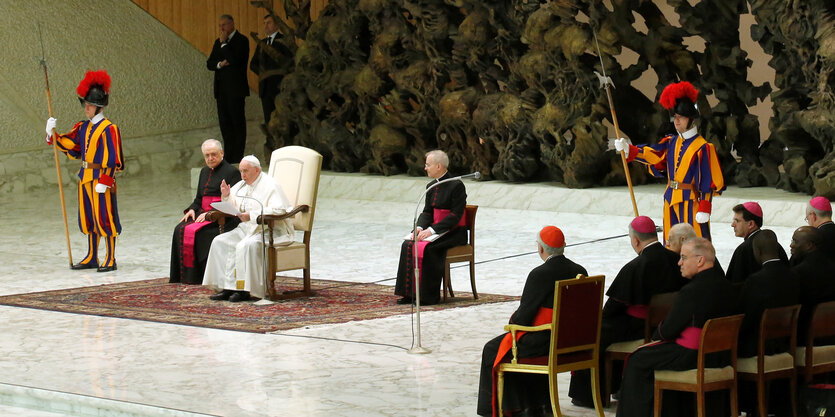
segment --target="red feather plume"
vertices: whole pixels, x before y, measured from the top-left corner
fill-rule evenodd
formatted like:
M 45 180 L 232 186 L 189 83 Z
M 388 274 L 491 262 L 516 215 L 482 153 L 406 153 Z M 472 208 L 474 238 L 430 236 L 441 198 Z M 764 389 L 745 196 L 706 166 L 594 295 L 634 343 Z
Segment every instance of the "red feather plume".
M 659 102 L 665 109 L 669 110 L 675 107 L 677 100 L 686 96 L 691 102 L 696 103 L 699 93 L 692 84 L 686 81 L 681 81 L 683 82 L 674 83 L 667 86 L 663 91 L 660 97 Z
M 109 94 L 110 84 L 111 86 L 111 78 L 104 69 L 99 71 L 87 71 L 83 79 L 79 84 L 77 88 L 77 92 L 78 96 L 83 98 L 86 97 L 91 86 L 101 86 L 105 94 Z

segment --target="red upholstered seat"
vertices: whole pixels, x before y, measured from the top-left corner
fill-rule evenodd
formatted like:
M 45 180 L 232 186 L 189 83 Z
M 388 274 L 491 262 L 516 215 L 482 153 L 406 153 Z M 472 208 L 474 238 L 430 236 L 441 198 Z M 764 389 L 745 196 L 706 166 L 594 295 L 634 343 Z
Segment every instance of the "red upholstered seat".
M 508 325 L 504 328 L 513 335 L 512 358 L 509 363 L 501 363 L 497 370 L 498 406 L 501 411 L 504 379 L 504 372 L 548 374 L 552 409 L 553 414 L 558 417 L 562 416 L 558 400 L 557 373 L 586 369 L 590 369 L 592 377 L 591 381 L 595 406 L 599 417 L 603 417 L 602 402 L 598 383 L 599 341 L 605 276 L 584 277 L 579 275 L 576 279 L 556 281 L 552 323 L 534 327 L 514 325 Z M 520 331 L 547 331 L 551 330 L 550 349 L 549 357 L 517 358 L 517 350 L 515 332 Z

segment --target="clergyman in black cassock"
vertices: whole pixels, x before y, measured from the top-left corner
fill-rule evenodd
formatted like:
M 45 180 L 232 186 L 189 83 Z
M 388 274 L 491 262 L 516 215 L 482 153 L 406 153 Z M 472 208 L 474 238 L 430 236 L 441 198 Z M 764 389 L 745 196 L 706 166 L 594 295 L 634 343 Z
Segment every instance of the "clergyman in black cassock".
M 617 413 L 617 417 L 646 417 L 652 415 L 654 392 L 654 370 L 685 370 L 695 368 L 698 349 L 698 340 L 685 340 L 682 333 L 689 328 L 702 328 L 707 320 L 728 315 L 734 311 L 736 299 L 732 286 L 713 266 L 715 256 L 712 244 L 704 238 L 694 238 L 683 244 L 680 262 L 682 276 L 690 278 L 690 282 L 681 288 L 669 314 L 662 322 L 656 332 L 654 338 L 658 343 L 640 348 L 629 357 L 626 363 Z M 693 402 L 685 401 L 680 402 L 668 401 L 673 397 L 665 393 L 664 409 L 665 413 L 673 411 L 671 406 L 681 405 L 685 407 L 681 410 L 674 410 L 677 416 L 693 408 Z
M 666 292 L 677 291 L 686 282 L 681 276 L 677 263 L 679 258 L 678 254 L 665 248 L 658 240 L 655 225 L 648 216 L 638 216 L 630 223 L 629 232 L 631 244 L 638 256 L 622 267 L 607 291 L 608 300 L 603 307 L 600 342 L 600 377 L 597 382 L 605 381 L 604 352 L 613 343 L 640 339 L 644 338 L 644 324 L 647 308 L 653 295 Z M 569 395 L 575 405 L 594 408 L 591 388 L 590 373 L 588 369 L 572 372 Z M 612 388 L 615 392 L 620 385 L 618 378 L 612 378 Z M 620 376 L 620 372 L 616 370 L 615 375 Z
M 796 305 L 799 299 L 799 291 L 798 284 L 788 262 L 779 258 L 780 245 L 774 232 L 770 230 L 761 230 L 752 240 L 755 258 L 762 263 L 762 268 L 749 276 L 742 286 L 737 312 L 744 314 L 738 341 L 738 358 L 755 357 L 758 353 L 760 322 L 765 309 Z M 745 384 L 739 383 L 740 408 L 750 414 L 757 408 L 757 394 L 754 384 Z M 789 388 L 787 383 L 780 390 L 771 389 L 770 409 L 774 410 L 781 405 L 787 405 L 791 402 L 781 394 L 787 392 Z M 766 346 L 766 355 L 786 351 L 788 341 L 774 341 L 778 344 Z
M 752 238 L 761 230 L 762 224 L 762 211 L 758 203 L 754 202 L 747 202 L 733 207 L 734 215 L 732 226 L 737 237 L 742 237 L 744 240 L 735 250 L 729 264 L 726 276 L 729 281 L 735 283 L 739 283 L 743 282 L 753 273 L 757 271 L 761 268 L 761 263 L 755 259 L 753 251 Z M 782 247 L 779 247 L 779 256 L 781 260 L 787 261 L 788 257 Z
M 240 171 L 223 159 L 223 152 L 220 147 L 220 142 L 207 139 L 202 148 L 207 165 L 200 172 L 195 199 L 184 211 L 185 216 L 175 228 L 172 241 L 172 249 L 170 265 L 170 283 L 202 284 L 207 259 L 212 240 L 220 233 L 217 221 L 205 225 L 195 232 L 193 239 L 192 259 L 185 260 L 183 246 L 186 233 L 186 228 L 207 211 L 208 203 L 214 196 L 216 201 L 220 201 L 220 183 L 225 180 L 227 184 L 235 184 L 241 180 Z M 228 217 L 223 231 L 229 231 L 235 228 L 239 222 L 238 217 Z
M 420 282 L 421 305 L 437 304 L 440 300 L 440 288 L 444 272 L 444 263 L 447 249 L 466 244 L 468 240 L 467 229 L 459 226 L 464 218 L 466 203 L 466 190 L 462 181 L 456 180 L 434 185 L 452 177 L 447 170 L 448 158 L 443 151 L 432 151 L 427 153 L 425 169 L 430 177 L 435 179 L 428 184 L 424 208 L 417 220 L 418 240 L 421 241 L 434 233 L 442 236 L 424 246 Z M 413 240 L 409 239 L 402 242 L 398 271 L 394 294 L 404 297 L 398 303 L 410 303 L 414 294 L 414 263 Z
M 819 196 L 811 199 L 806 208 L 806 220 L 810 226 L 815 227 L 821 232 L 821 242 L 818 249 L 830 256 L 835 257 L 835 223 L 831 221 L 832 213 L 831 202 L 825 197 Z
M 526 280 L 518 309 L 511 315 L 509 323 L 528 326 L 532 326 L 541 309 L 552 309 L 554 301 L 554 285 L 556 281 L 575 278 L 579 274 L 588 275 L 586 269 L 565 257 L 563 253 L 565 242 L 561 231 L 553 226 L 548 226 L 540 231 L 538 242 L 538 252 L 544 263 L 531 271 Z M 544 413 L 550 416 L 550 401 L 548 380 L 546 375 L 507 373 L 505 377 L 503 405 L 504 410 L 526 410 L 527 415 L 535 416 Z M 484 416 L 493 415 L 493 368 L 505 333 L 487 342 L 483 349 L 478 395 L 477 414 Z M 521 358 L 548 356 L 549 352 L 551 335 L 549 331 L 525 333 L 517 342 L 517 355 Z M 554 229 L 558 231 L 556 239 L 549 237 Z M 505 359 L 512 354 L 506 352 Z
M 819 229 L 809 226 L 804 226 L 799 228 L 794 232 L 790 246 L 792 255 L 790 263 L 793 272 L 799 283 L 800 291 L 800 301 L 802 305 L 798 323 L 798 344 L 806 344 L 806 332 L 811 315 L 815 306 L 820 303 L 835 300 L 835 260 L 828 254 L 818 249 L 822 241 L 822 236 Z

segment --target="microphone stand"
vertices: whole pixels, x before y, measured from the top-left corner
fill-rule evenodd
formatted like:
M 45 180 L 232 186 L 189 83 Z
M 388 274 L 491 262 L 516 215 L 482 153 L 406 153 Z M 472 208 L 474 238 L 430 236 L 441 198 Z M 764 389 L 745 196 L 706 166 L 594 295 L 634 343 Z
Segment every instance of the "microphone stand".
M 421 341 L 420 310 L 420 271 L 417 258 L 417 241 L 416 224 L 418 216 L 418 212 L 421 203 L 428 192 L 441 184 L 466 178 L 472 177 L 478 180 L 481 176 L 480 172 L 473 172 L 475 173 L 448 178 L 431 185 L 421 194 L 417 202 L 413 219 L 412 238 L 412 245 L 414 264 L 414 269 L 413 282 L 415 295 L 417 339 L 416 343 L 408 351 L 409 354 L 426 354 L 431 353 L 431 350 L 422 346 Z
M 266 225 L 262 224 L 261 226 L 262 248 L 262 260 L 263 274 L 266 274 L 267 269 L 267 243 L 265 239 L 265 233 Z M 264 213 L 264 207 L 262 203 L 257 199 L 253 197 L 244 195 L 240 195 L 241 189 L 239 189 L 235 196 L 237 198 L 250 199 L 258 203 L 260 208 L 260 214 L 263 215 Z M 258 224 L 257 221 L 257 216 L 256 219 L 256 224 Z

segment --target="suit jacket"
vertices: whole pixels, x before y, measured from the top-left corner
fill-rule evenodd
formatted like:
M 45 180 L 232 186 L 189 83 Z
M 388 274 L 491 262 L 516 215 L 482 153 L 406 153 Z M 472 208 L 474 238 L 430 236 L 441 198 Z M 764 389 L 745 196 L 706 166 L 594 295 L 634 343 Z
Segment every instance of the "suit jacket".
M 249 95 L 249 88 L 247 80 L 247 62 L 249 58 L 249 42 L 244 35 L 237 31 L 227 41 L 225 45 L 221 44 L 220 39 L 216 39 L 211 52 L 206 62 L 208 70 L 214 71 L 214 95 L 216 99 L 221 97 L 244 97 Z M 217 69 L 218 63 L 226 59 L 230 65 Z
M 787 261 L 780 260 L 766 262 L 759 271 L 750 275 L 743 285 L 737 311 L 744 314 L 739 339 L 739 357 L 747 357 L 756 355 L 758 347 L 760 322 L 764 309 L 782 307 L 797 304 L 799 300 L 799 286 Z
M 800 287 L 800 301 L 802 305 L 798 326 L 798 342 L 805 343 L 805 337 L 812 311 L 818 303 L 835 300 L 835 285 L 833 285 L 833 271 L 835 271 L 835 261 L 827 254 L 818 249 L 803 255 L 795 254 L 791 260 L 792 270 L 795 275 Z
M 554 285 L 556 281 L 575 278 L 577 274 L 589 275 L 585 268 L 560 255 L 552 257 L 531 271 L 526 280 L 518 309 L 514 312 L 510 319 L 510 323 L 529 326 L 533 324 L 533 320 L 541 307 L 552 308 L 554 301 Z M 526 357 L 547 355 L 549 350 L 550 332 L 544 331 L 524 334 L 518 344 L 520 356 Z
M 820 249 L 825 253 L 828 253 L 830 257 L 835 257 L 835 223 L 830 221 L 819 226 L 818 229 L 821 233 L 823 238 L 823 242 Z
M 279 92 L 280 84 L 284 76 L 289 70 L 292 65 L 293 54 L 287 46 L 282 43 L 282 35 L 277 33 L 272 45 L 268 45 L 269 37 L 261 40 L 256 47 L 255 52 L 250 63 L 250 70 L 259 76 L 259 96 L 263 98 L 274 98 Z
M 743 282 L 753 273 L 759 271 L 762 265 L 756 260 L 753 250 L 753 239 L 754 235 L 763 229 L 758 229 L 747 236 L 744 240 L 735 250 L 730 262 L 726 276 L 729 281 L 735 283 L 739 283 Z M 779 252 L 780 260 L 788 262 L 788 257 L 783 248 L 779 245 Z

